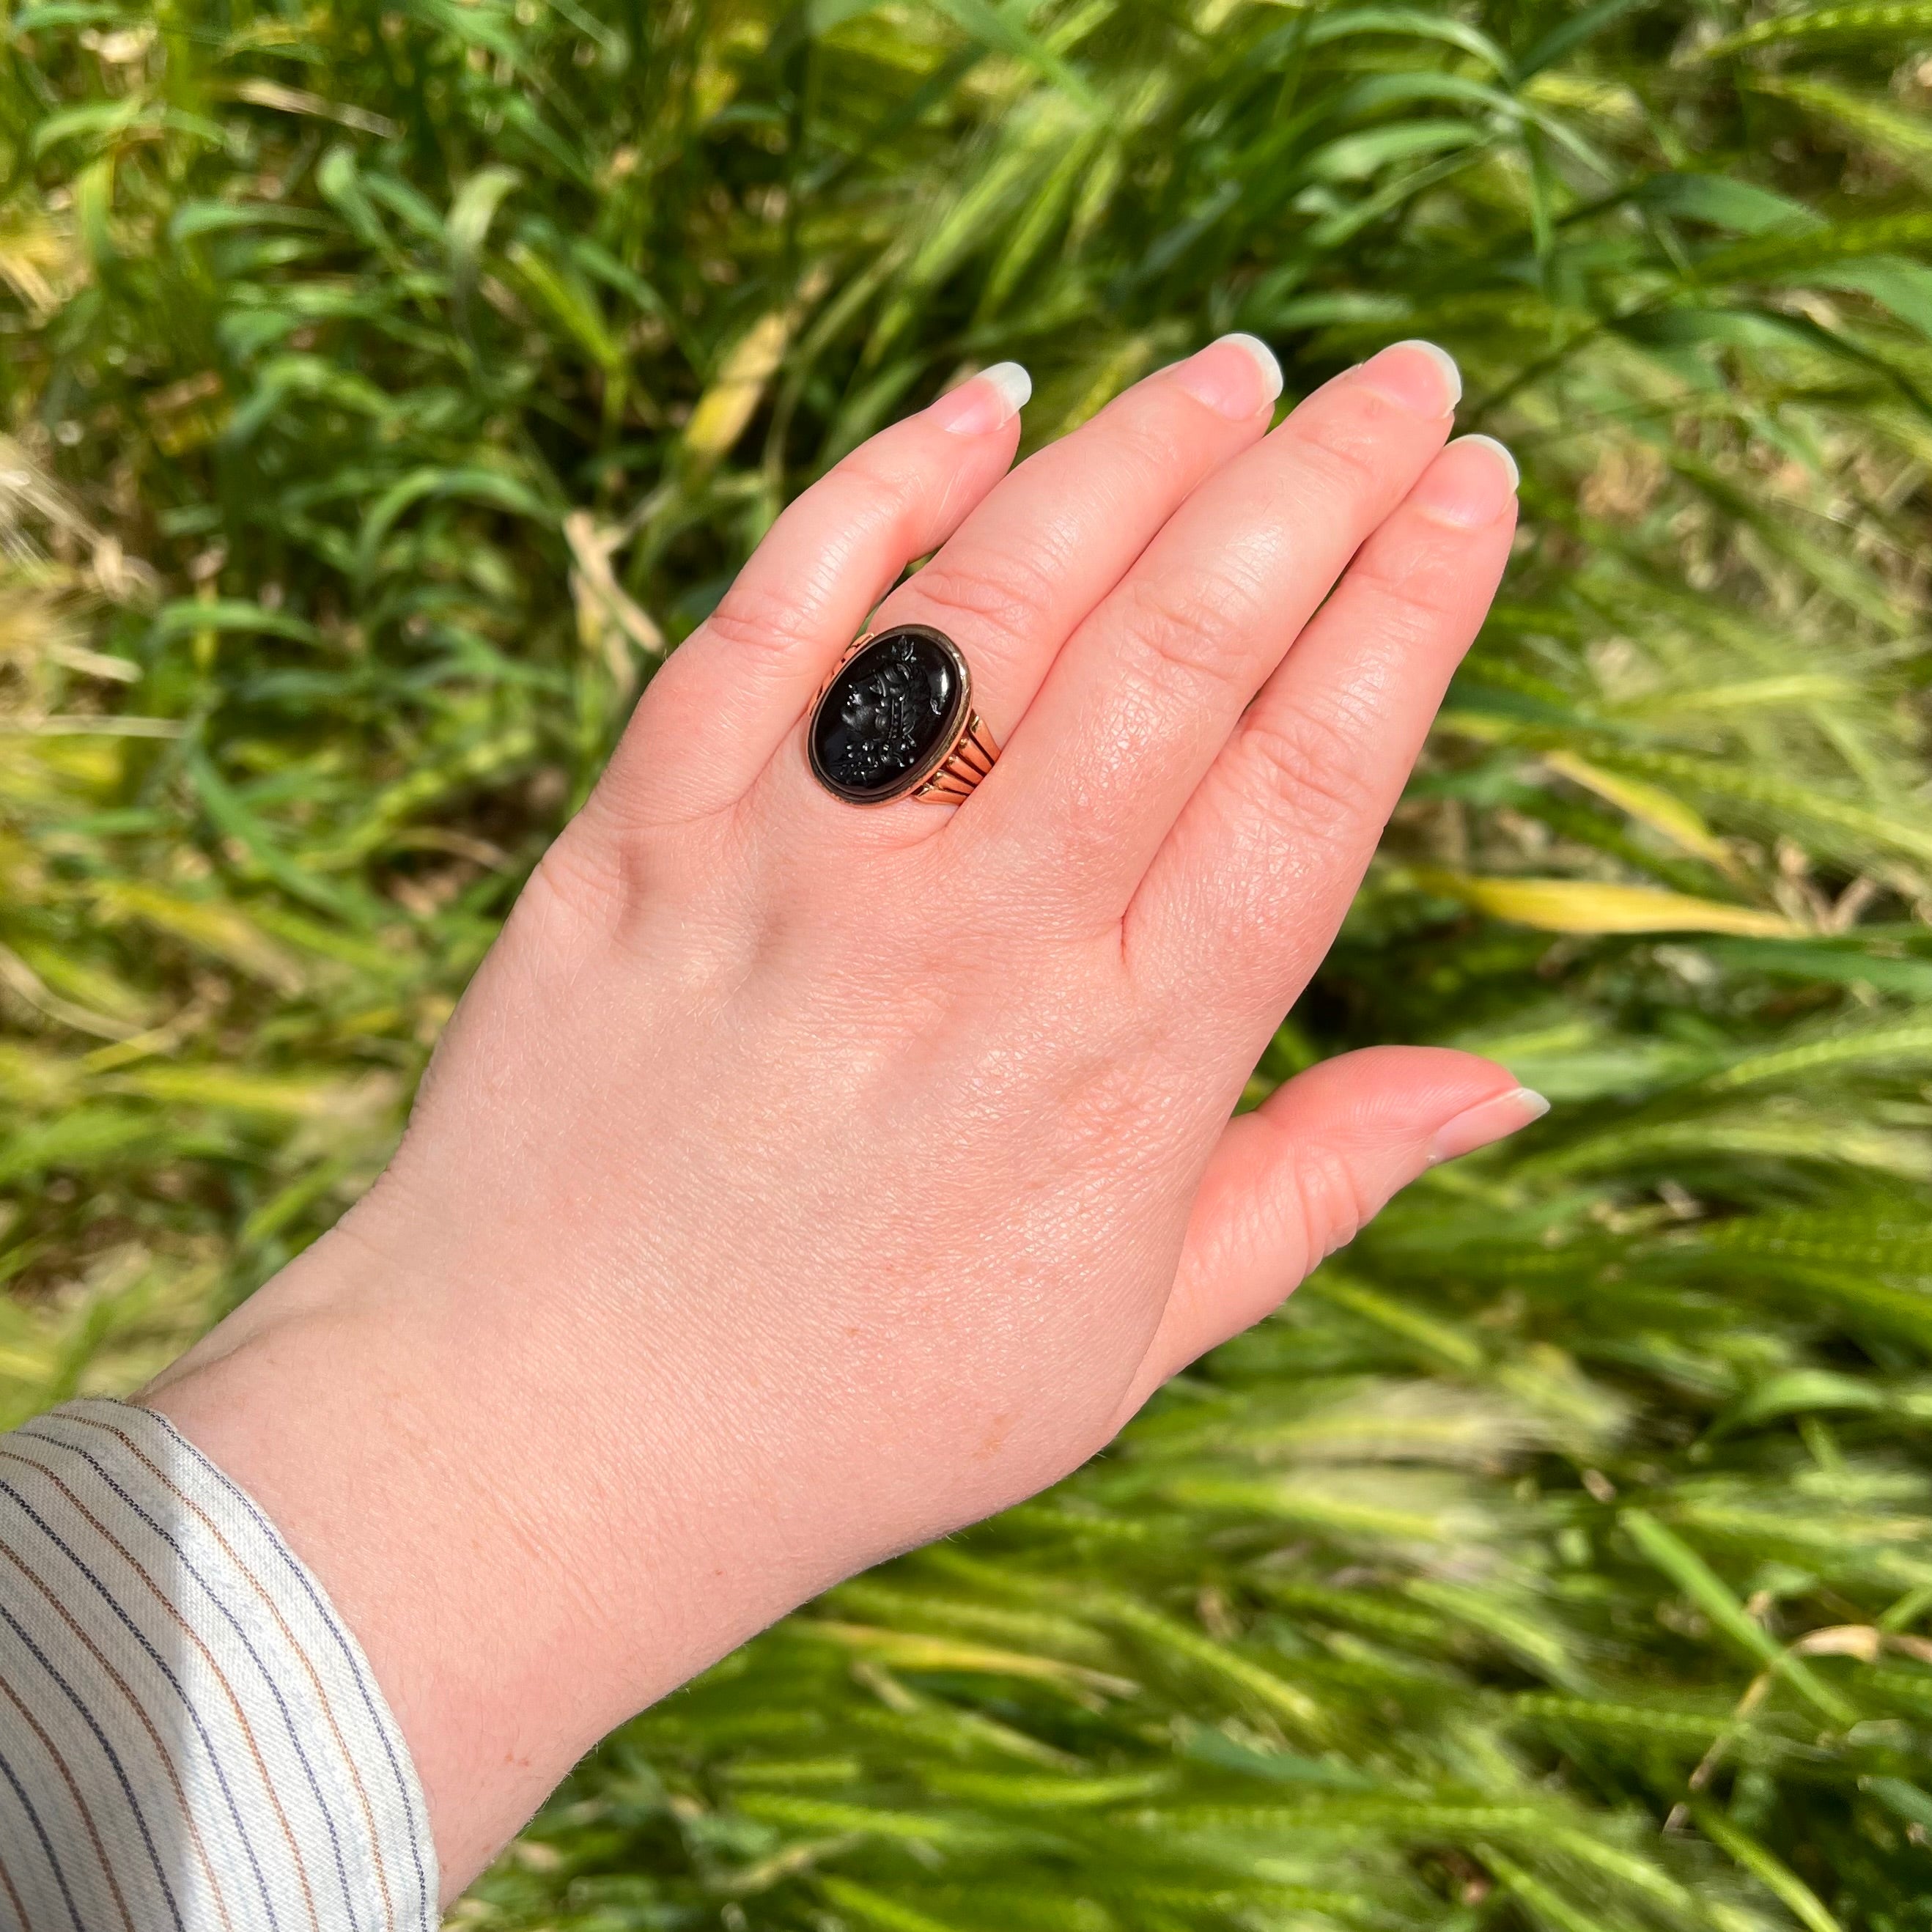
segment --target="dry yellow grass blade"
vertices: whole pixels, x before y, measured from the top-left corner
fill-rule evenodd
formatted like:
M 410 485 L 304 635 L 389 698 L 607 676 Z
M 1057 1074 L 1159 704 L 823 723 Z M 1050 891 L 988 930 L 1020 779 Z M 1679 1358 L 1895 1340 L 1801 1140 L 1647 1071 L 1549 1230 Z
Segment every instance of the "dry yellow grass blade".
M 1806 928 L 1780 914 L 1649 887 L 1567 879 L 1487 878 L 1430 869 L 1414 874 L 1416 884 L 1500 919 L 1553 932 L 1591 934 L 1696 932 L 1764 938 L 1802 938 Z
M 88 1035 L 116 1042 L 124 1041 L 140 1030 L 138 1025 L 123 1018 L 96 1011 L 63 998 L 50 988 L 30 964 L 10 947 L 0 944 L 0 982 L 25 1003 L 58 1024 Z
M 814 1618 L 802 1627 L 808 1634 L 848 1646 L 905 1670 L 1005 1675 L 1063 1684 L 1114 1697 L 1132 1696 L 1138 1687 L 1130 1680 L 1056 1658 L 941 1636 Z
M 663 653 L 667 640 L 661 628 L 627 593 L 615 578 L 610 558 L 626 535 L 621 526 L 600 524 L 590 511 L 578 508 L 566 515 L 562 526 L 574 561 L 570 580 L 580 643 L 604 662 L 617 688 L 628 694 L 637 680 L 637 669 L 626 647 L 626 640 L 646 658 L 654 658 Z
M 1728 874 L 1736 874 L 1736 861 L 1730 850 L 1694 808 L 1661 788 L 1603 769 L 1569 751 L 1546 752 L 1542 761 L 1547 769 L 1604 799 L 1694 856 L 1702 859 Z
M 0 226 L 0 280 L 12 288 L 37 321 L 54 314 L 66 297 L 86 279 L 86 263 L 70 232 L 58 226 L 43 209 L 30 203 L 26 208 L 15 207 Z
M 202 1107 L 223 1112 L 304 1119 L 353 1118 L 379 1112 L 392 1102 L 393 1087 L 376 1076 L 356 1079 L 266 1074 L 216 1064 L 184 1066 L 154 1065 L 104 1077 L 98 1083 L 101 1091 L 154 1100 L 172 1107 Z
M 726 354 L 713 380 L 698 400 L 684 429 L 682 441 L 684 452 L 701 466 L 715 463 L 728 453 L 745 430 L 781 364 L 798 323 L 830 286 L 830 273 L 822 264 L 808 274 L 790 302 L 760 316 Z
M 231 90 L 233 98 L 278 111 L 323 119 L 386 140 L 396 139 L 401 131 L 392 120 L 348 104 L 332 100 L 305 90 L 290 87 L 260 77 L 250 76 L 236 83 Z
M 770 311 L 755 322 L 727 355 L 715 380 L 696 403 L 685 430 L 683 443 L 686 453 L 701 463 L 716 462 L 734 446 L 757 409 L 770 381 L 779 368 L 791 333 L 791 310 Z
M 222 901 L 182 898 L 140 881 L 106 881 L 94 890 L 94 901 L 104 920 L 135 919 L 196 949 L 223 960 L 278 990 L 292 993 L 303 985 L 303 974 L 297 960 L 236 908 Z

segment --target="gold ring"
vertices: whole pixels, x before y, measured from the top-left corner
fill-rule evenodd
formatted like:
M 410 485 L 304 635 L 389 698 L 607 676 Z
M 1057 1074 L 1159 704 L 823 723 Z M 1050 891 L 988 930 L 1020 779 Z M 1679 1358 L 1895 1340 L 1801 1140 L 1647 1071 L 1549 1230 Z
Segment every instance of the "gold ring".
M 834 796 L 854 803 L 883 803 L 909 796 L 964 802 L 1000 756 L 998 744 L 972 706 L 970 668 L 952 640 L 928 626 L 905 624 L 862 635 L 851 645 L 816 698 L 807 721 L 807 748 L 812 772 Z

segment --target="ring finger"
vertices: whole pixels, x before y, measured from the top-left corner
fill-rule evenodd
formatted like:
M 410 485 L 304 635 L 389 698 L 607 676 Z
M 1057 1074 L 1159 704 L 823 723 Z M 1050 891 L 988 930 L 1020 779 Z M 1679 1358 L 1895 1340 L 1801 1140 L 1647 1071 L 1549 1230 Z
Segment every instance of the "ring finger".
M 1232 335 L 1137 383 L 1078 430 L 1040 452 L 994 488 L 928 562 L 888 596 L 870 620 L 874 632 L 909 622 L 934 626 L 957 643 L 971 669 L 974 707 L 1001 741 L 1017 723 L 1065 639 L 1130 568 L 1147 544 L 1200 483 L 1265 433 L 1282 380 L 1273 356 L 1255 338 Z M 800 734 L 767 776 L 785 790 L 811 784 Z
M 1264 442 L 1240 454 L 1192 494 L 1066 644 L 974 816 L 973 835 L 1009 867 L 1018 862 L 1036 874 L 1037 898 L 1059 899 L 1082 926 L 1119 917 L 1165 837 L 1246 707 L 1358 548 L 1408 492 L 1446 440 L 1460 386 L 1452 362 L 1432 344 L 1396 344 L 1312 395 Z
M 886 598 L 874 627 L 906 622 L 931 624 L 955 638 L 972 664 L 976 706 L 1002 738 L 1018 722 L 1064 639 L 1115 584 L 1172 514 L 1203 480 L 1264 433 L 1282 383 L 1278 363 L 1257 338 L 1234 334 L 1137 382 L 1073 434 L 1048 446 L 1017 468 L 979 505 L 935 556 Z

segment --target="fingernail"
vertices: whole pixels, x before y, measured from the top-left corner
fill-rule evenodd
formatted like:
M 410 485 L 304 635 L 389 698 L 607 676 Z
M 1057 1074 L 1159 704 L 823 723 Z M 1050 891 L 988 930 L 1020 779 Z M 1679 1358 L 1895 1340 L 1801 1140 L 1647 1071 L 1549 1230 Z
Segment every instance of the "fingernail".
M 1462 395 L 1462 382 L 1457 365 L 1449 352 L 1433 343 L 1413 338 L 1390 346 L 1361 365 L 1358 378 L 1387 399 L 1420 415 L 1436 418 L 1451 412 Z
M 1030 398 L 1032 386 L 1030 374 L 1020 363 L 1007 360 L 986 368 L 931 405 L 927 413 L 939 427 L 958 435 L 979 435 L 999 428 L 1011 419 Z
M 1221 414 L 1238 421 L 1246 422 L 1280 395 L 1283 385 L 1281 368 L 1272 351 L 1258 338 L 1246 332 L 1226 334 L 1178 366 L 1174 377 L 1180 387 Z
M 1412 494 L 1412 502 L 1438 520 L 1459 527 L 1474 529 L 1486 526 L 1504 512 L 1515 494 L 1520 478 L 1517 465 L 1505 446 L 1486 435 L 1473 434 L 1452 441 L 1432 464 Z
M 1463 1156 L 1507 1136 L 1550 1112 L 1550 1102 L 1528 1088 L 1520 1087 L 1478 1103 L 1456 1116 L 1438 1130 L 1430 1147 L 1431 1165 Z

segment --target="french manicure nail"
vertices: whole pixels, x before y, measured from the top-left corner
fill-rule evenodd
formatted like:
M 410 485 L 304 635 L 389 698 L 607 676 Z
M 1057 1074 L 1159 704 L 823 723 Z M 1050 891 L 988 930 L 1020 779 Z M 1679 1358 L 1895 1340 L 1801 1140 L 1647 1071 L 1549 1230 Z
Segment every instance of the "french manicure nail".
M 939 427 L 959 435 L 982 435 L 1004 425 L 1024 406 L 1031 394 L 1031 378 L 1022 364 L 1008 360 L 988 368 L 932 404 L 927 413 Z
M 1544 1096 L 1526 1087 L 1519 1087 L 1466 1109 L 1438 1130 L 1430 1147 L 1431 1165 L 1466 1155 L 1511 1134 L 1550 1112 L 1550 1103 Z
M 1520 469 L 1512 452 L 1497 439 L 1482 434 L 1473 434 L 1456 440 L 1458 444 L 1479 446 L 1492 453 L 1498 460 L 1507 476 L 1510 490 L 1514 492 L 1518 486 L 1520 478 Z
M 1361 365 L 1358 379 L 1388 400 L 1415 412 L 1432 418 L 1450 414 L 1462 397 L 1462 381 L 1455 359 L 1442 346 L 1423 339 L 1411 339 L 1391 345 Z
M 1516 463 L 1504 445 L 1486 435 L 1472 434 L 1451 442 L 1436 459 L 1412 492 L 1412 502 L 1438 520 L 1466 530 L 1485 527 L 1504 513 L 1516 491 L 1520 478 Z
M 1218 412 L 1237 421 L 1246 422 L 1280 395 L 1284 382 L 1278 361 L 1266 344 L 1252 334 L 1238 332 L 1222 336 L 1177 367 L 1175 379 L 1180 387 Z

